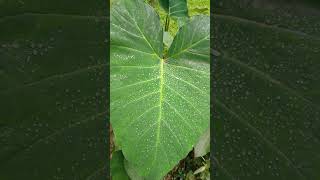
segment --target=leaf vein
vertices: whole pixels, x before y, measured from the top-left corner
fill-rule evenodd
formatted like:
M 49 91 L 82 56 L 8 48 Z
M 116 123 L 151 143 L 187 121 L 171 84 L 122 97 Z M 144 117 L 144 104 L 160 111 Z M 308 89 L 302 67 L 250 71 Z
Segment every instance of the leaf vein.
M 71 76 L 85 72 L 96 69 L 107 66 L 107 64 L 100 64 L 98 65 L 90 66 L 88 67 L 79 69 L 71 72 L 67 72 L 65 73 L 52 75 L 48 77 L 41 79 L 40 80 L 27 83 L 24 84 L 18 87 L 14 88 L 12 88 L 0 91 L 0 93 L 4 93 L 9 92 L 13 90 L 18 90 L 23 88 L 32 86 L 40 84 L 47 81 L 52 80 L 59 78 L 68 77 L 66 76 Z
M 201 112 L 195 107 L 194 107 L 192 103 L 183 96 L 178 92 L 169 86 L 167 85 L 165 86 L 179 96 L 185 101 L 192 107 L 194 108 L 192 109 L 195 109 L 201 117 L 202 116 L 203 116 Z
M 74 123 L 69 125 L 69 126 L 59 129 L 53 132 L 46 136 L 40 138 L 36 140 L 30 144 L 25 146 L 24 148 L 19 151 L 17 151 L 14 155 L 13 153 L 12 159 L 15 159 L 13 158 L 18 156 L 17 155 L 22 153 L 29 149 L 30 149 L 35 146 L 35 145 L 40 143 L 44 141 L 45 140 L 60 134 L 64 132 L 65 130 L 70 129 L 77 126 L 82 124 L 85 123 L 89 122 L 89 121 L 107 113 L 109 111 L 105 111 L 103 112 L 95 114 L 97 115 L 91 116 L 85 119 Z
M 201 73 L 205 75 L 209 75 L 211 74 L 204 71 L 199 70 L 186 67 L 176 65 L 170 64 L 166 64 L 166 65 L 174 67 L 183 69 L 196 72 Z
M 160 92 L 161 91 L 156 91 L 154 92 L 153 92 L 146 94 L 145 95 L 131 101 L 130 101 L 124 105 L 123 104 L 123 108 L 124 108 L 128 105 L 134 102 L 140 101 L 141 100 L 149 96 Z
M 286 85 L 278 80 L 275 79 L 269 75 L 264 72 L 259 70 L 244 63 L 237 59 L 229 57 L 229 56 L 225 54 L 224 57 L 226 58 L 223 58 L 248 70 L 249 70 L 254 73 L 259 77 L 272 83 L 279 86 L 280 87 L 286 90 L 292 94 L 295 95 L 306 102 L 307 102 L 317 108 L 319 108 L 319 106 L 308 99 L 302 95 L 301 95 L 295 90 Z
M 191 130 L 193 130 L 192 126 L 186 121 L 183 121 L 188 118 L 183 117 L 179 111 L 173 106 L 168 102 L 166 101 L 163 102 L 167 103 L 170 108 L 173 109 L 175 113 L 179 116 L 182 121 L 180 122 L 182 122 L 188 126 Z M 197 127 L 197 130 L 200 134 L 200 131 Z
M 167 73 L 168 75 L 186 84 L 194 88 L 195 89 L 196 89 L 203 94 L 207 96 L 208 96 L 208 94 L 193 84 L 188 82 L 187 81 L 182 79 L 182 78 L 177 77 L 169 73 Z
M 157 55 L 155 53 L 151 53 L 143 51 L 129 47 L 121 45 L 112 44 L 111 46 L 114 47 L 123 48 L 134 51 L 146 54 L 151 55 Z
M 125 66 L 111 65 L 112 68 L 128 68 L 141 69 L 145 69 L 149 68 L 153 69 L 158 67 L 160 66 Z
M 151 82 L 155 80 L 159 79 L 159 77 L 155 78 L 154 78 L 143 81 L 141 81 L 131 84 L 117 88 L 115 88 L 111 89 L 111 92 L 118 90 L 122 90 L 127 88 L 130 87 L 135 86 L 141 84 L 148 83 L 146 82 Z

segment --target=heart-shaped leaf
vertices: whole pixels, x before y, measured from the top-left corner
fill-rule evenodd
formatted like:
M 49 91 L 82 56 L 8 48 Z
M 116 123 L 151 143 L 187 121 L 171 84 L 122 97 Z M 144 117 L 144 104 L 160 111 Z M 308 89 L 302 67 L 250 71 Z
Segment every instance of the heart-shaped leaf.
M 168 55 L 163 56 L 163 33 L 159 18 L 152 8 L 146 4 L 137 0 L 126 0 L 113 5 L 111 12 L 111 120 L 117 142 L 120 146 L 126 159 L 136 167 L 138 173 L 148 179 L 160 179 L 190 151 L 198 139 L 209 126 L 209 93 L 210 89 L 209 76 L 210 65 L 209 60 L 209 16 L 197 16 L 179 30 L 168 51 Z

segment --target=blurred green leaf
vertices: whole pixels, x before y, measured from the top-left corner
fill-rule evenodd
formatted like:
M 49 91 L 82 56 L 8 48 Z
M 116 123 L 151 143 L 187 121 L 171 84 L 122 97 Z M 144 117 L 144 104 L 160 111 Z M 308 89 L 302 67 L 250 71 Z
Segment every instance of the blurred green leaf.
M 19 180 L 26 179 L 35 180 L 58 179 L 96 179 L 106 178 L 108 174 L 106 165 L 108 153 L 106 126 L 107 126 L 107 89 L 108 63 L 106 55 L 108 50 L 106 41 L 108 25 L 106 16 L 107 6 L 107 1 L 61 0 L 52 1 L 48 0 L 34 0 L 26 1 L 14 0 L 6 1 L 0 1 L 0 113 L 0 180 Z
M 217 179 L 276 180 L 288 179 L 293 180 L 320 179 L 320 156 L 318 156 L 320 149 L 319 139 L 320 135 L 320 25 L 320 5 L 311 6 L 305 1 L 291 1 L 287 0 L 271 1 L 256 0 L 252 1 L 240 0 L 216 0 L 213 16 L 215 22 L 211 27 L 215 35 L 212 39 L 215 53 L 213 57 L 213 87 L 214 91 L 213 104 L 214 129 L 215 135 L 214 155 L 217 160 Z
M 124 160 L 125 160 L 123 155 L 121 151 L 115 151 L 117 152 L 113 152 L 110 166 L 112 180 L 130 180 L 129 176 L 128 176 L 124 166 Z M 133 180 L 135 179 L 130 179 Z

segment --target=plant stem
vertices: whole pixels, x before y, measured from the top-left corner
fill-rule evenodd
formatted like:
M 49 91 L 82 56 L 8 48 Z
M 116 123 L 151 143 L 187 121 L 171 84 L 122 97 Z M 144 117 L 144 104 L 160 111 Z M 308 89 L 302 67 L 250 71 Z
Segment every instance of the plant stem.
M 170 19 L 168 14 L 166 17 L 165 26 L 165 31 L 168 31 L 170 23 Z

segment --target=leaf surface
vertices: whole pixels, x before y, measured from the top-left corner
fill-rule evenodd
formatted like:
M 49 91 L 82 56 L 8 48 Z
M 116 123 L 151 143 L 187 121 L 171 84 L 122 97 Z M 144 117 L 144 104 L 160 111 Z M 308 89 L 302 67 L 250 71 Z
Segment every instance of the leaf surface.
M 320 104 L 320 42 L 319 38 L 320 6 L 309 6 L 307 1 L 292 2 L 284 1 L 266 1 L 258 0 L 250 2 L 246 1 L 233 1 L 216 1 L 213 15 L 215 23 L 212 27 L 215 35 L 213 41 L 216 42 L 212 51 L 214 55 L 213 71 L 214 79 L 213 86 L 215 94 L 214 101 L 215 110 L 214 115 L 215 138 L 214 153 L 218 166 L 217 179 L 244 179 L 249 180 L 290 179 L 294 180 L 313 179 L 320 179 L 319 170 L 320 166 L 319 156 Z
M 144 180 L 144 178 L 139 175 L 138 174 L 136 171 L 135 167 L 132 166 L 128 161 L 124 159 L 124 166 L 127 173 L 131 180 Z
M 138 173 L 148 179 L 160 179 L 190 151 L 200 136 L 209 126 L 209 70 L 210 66 L 209 59 L 209 17 L 199 16 L 192 19 L 188 24 L 181 28 L 169 49 L 168 57 L 163 58 L 163 33 L 159 18 L 152 8 L 146 4 L 135 0 L 128 0 L 113 6 L 111 14 L 111 120 L 117 141 L 121 148 L 127 160 L 136 168 Z
M 187 0 L 159 0 L 161 6 L 165 9 L 169 16 L 174 17 L 187 17 L 188 15 L 188 13 Z
M 100 14 L 106 7 L 106 1 L 61 1 L 53 3 L 48 1 L 13 1 L 0 1 L 0 98 L 0 179 L 7 180 L 15 180 L 28 179 L 33 180 L 56 179 L 83 179 L 94 180 L 106 177 L 107 148 L 106 139 L 106 116 L 107 105 L 106 98 L 107 68 L 106 49 L 107 21 L 106 17 Z M 68 6 L 76 2 L 77 6 Z M 92 11 L 88 13 L 88 8 Z

